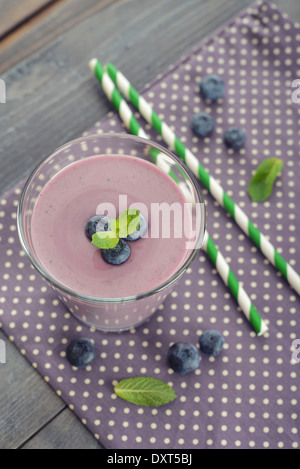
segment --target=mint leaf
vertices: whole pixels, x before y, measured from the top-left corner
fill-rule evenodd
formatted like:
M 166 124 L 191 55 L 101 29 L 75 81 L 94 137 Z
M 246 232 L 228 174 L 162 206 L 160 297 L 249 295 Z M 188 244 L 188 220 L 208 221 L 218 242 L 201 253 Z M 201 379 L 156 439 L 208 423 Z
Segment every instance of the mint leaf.
M 140 221 L 139 210 L 135 209 L 129 209 L 125 211 L 121 213 L 121 214 L 117 220 L 117 231 L 119 238 L 125 238 L 129 235 L 136 231 L 140 223 Z
M 140 224 L 141 220 L 140 217 L 139 212 L 140 211 L 136 210 L 136 215 L 131 217 L 131 219 L 129 216 L 128 230 L 127 228 L 128 235 L 130 235 L 134 233 L 138 228 Z
M 102 231 L 94 234 L 92 238 L 92 244 L 101 249 L 111 249 L 115 247 L 118 243 L 120 239 L 116 236 L 116 232 L 114 231 Z
M 114 389 L 115 393 L 121 398 L 134 404 L 142 406 L 158 406 L 166 404 L 172 401 L 177 397 L 172 387 L 158 379 L 150 377 L 138 377 L 126 379 L 116 384 Z
M 111 219 L 110 222 L 111 231 L 100 231 L 94 234 L 92 238 L 92 244 L 101 249 L 111 249 L 115 247 L 118 243 L 120 238 L 125 238 L 129 235 L 136 231 L 140 223 L 140 219 L 139 210 L 135 209 L 129 209 L 121 213 L 121 214 L 117 220 Z
M 266 200 L 272 193 L 274 181 L 280 172 L 283 166 L 283 161 L 278 158 L 269 158 L 262 162 L 257 168 L 255 173 L 250 181 L 248 188 L 248 192 L 252 200 L 258 202 Z

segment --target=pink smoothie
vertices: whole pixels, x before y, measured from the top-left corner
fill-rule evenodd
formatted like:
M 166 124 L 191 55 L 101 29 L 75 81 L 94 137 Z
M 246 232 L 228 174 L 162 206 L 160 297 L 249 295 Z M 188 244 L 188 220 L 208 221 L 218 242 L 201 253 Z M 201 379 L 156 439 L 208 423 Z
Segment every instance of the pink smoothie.
M 73 163 L 61 171 L 43 188 L 37 201 L 32 219 L 32 235 L 36 253 L 45 270 L 55 279 L 72 290 L 85 295 L 104 298 L 117 298 L 140 294 L 153 288 L 168 280 L 178 269 L 187 257 L 185 236 L 179 238 L 175 237 L 173 223 L 170 223 L 170 238 L 151 238 L 151 203 L 169 203 L 178 202 L 183 205 L 185 201 L 181 191 L 173 180 L 154 165 L 144 160 L 130 156 L 119 155 L 117 156 L 94 156 Z M 136 203 L 144 203 L 148 209 L 148 236 L 137 241 L 130 242 L 131 256 L 124 264 L 117 266 L 108 264 L 103 260 L 99 249 L 91 244 L 85 233 L 86 222 L 96 214 L 97 207 L 103 202 L 113 204 L 118 210 L 120 194 L 127 196 L 128 207 L 133 208 Z

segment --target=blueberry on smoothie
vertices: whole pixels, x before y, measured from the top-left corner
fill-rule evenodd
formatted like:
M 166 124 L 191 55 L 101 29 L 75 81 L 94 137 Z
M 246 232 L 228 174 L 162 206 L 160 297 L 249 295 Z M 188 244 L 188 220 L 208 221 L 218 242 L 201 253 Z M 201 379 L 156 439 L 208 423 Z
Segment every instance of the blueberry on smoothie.
M 110 229 L 110 222 L 109 218 L 103 215 L 96 215 L 98 216 L 94 216 L 86 223 L 85 232 L 87 236 L 91 241 L 93 236 L 96 232 L 103 231 L 109 231 Z
M 242 129 L 234 127 L 232 127 L 226 131 L 224 137 L 224 141 L 227 147 L 232 149 L 237 150 L 241 149 L 243 147 L 246 140 L 246 134 Z
M 201 112 L 196 114 L 191 118 L 191 123 L 190 121 L 191 127 L 192 129 L 195 134 L 201 137 L 205 137 L 211 134 L 214 128 L 214 120 L 210 115 L 205 112 Z
M 200 361 L 200 356 L 197 348 L 192 344 L 180 342 L 174 344 L 169 348 L 167 356 L 167 362 L 170 368 L 172 368 L 176 373 L 183 374 L 194 371 L 198 368 Z
M 118 243 L 114 248 L 108 249 L 102 249 L 101 252 L 102 258 L 108 263 L 114 265 L 119 265 L 125 262 L 130 256 L 131 251 L 129 246 L 124 239 L 120 238 Z
M 93 344 L 89 339 L 85 338 L 81 338 L 77 339 L 73 339 L 69 344 L 66 351 L 66 356 L 68 360 L 71 365 L 79 368 L 83 368 L 87 366 L 93 362 L 96 356 L 95 348 Z
M 210 356 L 216 356 L 222 351 L 224 343 L 224 339 L 221 333 L 215 330 L 207 330 L 200 336 L 199 340 L 200 350 L 204 353 Z
M 136 231 L 129 235 L 125 238 L 128 241 L 135 241 L 139 239 L 145 235 L 147 231 L 148 227 L 148 224 L 145 218 L 142 214 L 139 214 L 140 218 L 140 223 Z
M 205 99 L 209 99 L 213 101 L 214 101 L 222 97 L 224 93 L 225 87 L 224 81 L 218 76 L 216 75 L 206 75 L 202 80 L 200 84 L 200 91 L 202 95 Z

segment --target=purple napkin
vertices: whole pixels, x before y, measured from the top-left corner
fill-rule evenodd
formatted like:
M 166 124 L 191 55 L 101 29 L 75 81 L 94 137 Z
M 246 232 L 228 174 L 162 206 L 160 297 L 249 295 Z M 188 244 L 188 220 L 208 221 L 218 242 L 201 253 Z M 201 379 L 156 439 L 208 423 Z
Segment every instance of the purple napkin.
M 0 202 L 0 251 L 1 269 L 0 292 L 0 320 L 3 330 L 58 394 L 106 448 L 157 449 L 226 448 L 299 448 L 299 392 L 300 354 L 293 353 L 292 341 L 300 337 L 300 329 L 296 314 L 300 308 L 299 298 L 284 279 L 214 200 L 207 191 L 203 189 L 207 210 L 207 224 L 209 232 L 269 326 L 269 333 L 262 337 L 257 337 L 205 253 L 201 253 L 183 277 L 175 290 L 149 322 L 136 329 L 121 333 L 103 333 L 87 327 L 74 318 L 57 299 L 53 291 L 31 266 L 20 247 L 16 227 L 16 209 L 22 184 L 3 196 Z M 244 210 L 296 270 L 300 270 L 298 201 L 300 196 L 299 179 L 299 104 L 292 101 L 293 83 L 299 73 L 300 29 L 274 6 L 265 2 L 255 5 L 243 12 L 152 83 L 143 93 L 178 136 L 198 157 L 204 167 L 219 180 L 226 191 Z M 218 329 L 225 338 L 225 348 L 216 359 L 203 355 L 198 371 L 182 376 L 176 374 L 165 364 L 168 347 L 174 342 L 182 341 L 197 344 L 199 335 L 206 329 Z M 151 376 L 164 380 L 173 386 L 178 397 L 174 402 L 158 408 L 135 406 L 114 395 L 113 382 L 136 376 Z M 268 157 L 278 157 L 284 160 L 282 175 L 277 179 L 271 197 L 263 203 L 252 203 L 247 193 L 247 186 L 253 172 L 259 163 Z M 70 340 L 77 337 L 88 337 L 94 340 L 97 350 L 97 360 L 85 370 L 74 370 L 65 359 L 65 349 Z M 199 95 L 199 84 L 203 76 L 212 73 L 222 76 L 227 86 L 224 98 L 215 103 L 207 103 Z M 205 110 L 215 118 L 215 130 L 210 137 L 200 141 L 190 130 L 190 119 L 193 114 Z M 236 153 L 226 149 L 223 140 L 224 131 L 231 126 L 243 127 L 248 135 L 245 147 Z M 125 131 L 117 115 L 113 113 L 87 133 Z M 141 123 L 151 138 L 162 143 L 161 138 L 140 118 Z

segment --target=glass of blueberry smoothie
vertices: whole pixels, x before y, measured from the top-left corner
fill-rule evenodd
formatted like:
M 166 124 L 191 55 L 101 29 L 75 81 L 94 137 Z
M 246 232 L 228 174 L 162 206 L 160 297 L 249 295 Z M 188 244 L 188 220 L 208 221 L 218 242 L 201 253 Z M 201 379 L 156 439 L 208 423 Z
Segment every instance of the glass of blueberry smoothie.
M 18 207 L 18 229 L 21 243 L 32 264 L 54 289 L 59 298 L 77 319 L 100 330 L 107 331 L 120 331 L 135 327 L 147 320 L 158 308 L 171 291 L 197 254 L 202 244 L 205 230 L 205 209 L 200 189 L 192 174 L 178 158 L 169 151 L 152 141 L 126 134 L 98 134 L 80 138 L 64 145 L 42 161 L 31 174 L 23 190 Z

